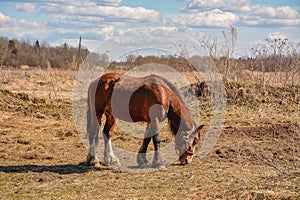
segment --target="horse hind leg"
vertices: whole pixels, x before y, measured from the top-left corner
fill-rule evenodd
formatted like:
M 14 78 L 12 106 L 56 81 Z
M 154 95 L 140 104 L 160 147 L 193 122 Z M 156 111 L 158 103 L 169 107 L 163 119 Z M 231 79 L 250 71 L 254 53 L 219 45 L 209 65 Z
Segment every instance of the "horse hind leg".
M 105 142 L 104 159 L 104 164 L 108 166 L 120 166 L 120 163 L 118 159 L 115 155 L 112 148 L 112 144 L 110 139 L 109 139 Z M 107 135 L 103 136 L 106 137 L 106 136 Z
M 87 165 L 90 165 L 98 168 L 101 167 L 100 164 L 100 162 L 96 154 L 96 149 L 98 142 L 93 142 L 95 143 L 90 143 L 89 152 L 87 156 L 86 161 Z M 99 141 L 98 140 L 98 133 L 95 140 Z
M 98 142 L 98 134 L 97 132 L 96 137 L 89 137 L 94 139 L 89 139 L 90 141 L 89 146 L 90 144 L 89 148 L 89 152 L 87 156 L 86 161 L 87 165 L 91 165 L 95 167 L 100 167 L 100 162 L 98 158 L 96 153 L 96 149 Z
M 112 114 L 112 113 L 107 110 L 105 113 L 106 119 L 105 126 L 104 124 L 103 134 L 105 146 L 104 153 L 104 164 L 110 166 L 120 166 L 119 160 L 118 160 L 113 151 L 111 139 L 111 132 L 115 125 L 116 121 L 116 120 Z
M 97 122 L 93 122 L 91 120 L 88 124 L 88 129 L 89 145 L 89 149 L 86 161 L 87 165 L 92 165 L 96 167 L 100 167 L 100 162 L 98 158 L 97 157 L 96 152 L 96 148 L 98 144 L 99 137 L 99 133 L 100 125 L 99 126 Z

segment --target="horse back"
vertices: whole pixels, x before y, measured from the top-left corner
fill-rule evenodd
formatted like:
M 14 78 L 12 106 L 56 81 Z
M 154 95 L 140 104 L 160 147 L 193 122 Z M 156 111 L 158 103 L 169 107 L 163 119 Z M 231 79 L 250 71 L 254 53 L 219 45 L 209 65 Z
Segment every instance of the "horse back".
M 169 98 L 171 92 L 165 82 L 158 76 L 152 75 L 144 77 L 132 77 L 115 73 L 108 73 L 101 76 L 99 80 L 92 84 L 97 84 L 96 90 L 94 88 L 96 113 L 100 114 L 105 112 L 105 110 L 109 110 L 115 117 L 125 121 L 133 122 L 137 122 L 141 121 L 150 122 L 151 118 L 151 114 L 159 117 L 160 121 L 164 120 L 166 111 L 168 110 L 169 104 Z

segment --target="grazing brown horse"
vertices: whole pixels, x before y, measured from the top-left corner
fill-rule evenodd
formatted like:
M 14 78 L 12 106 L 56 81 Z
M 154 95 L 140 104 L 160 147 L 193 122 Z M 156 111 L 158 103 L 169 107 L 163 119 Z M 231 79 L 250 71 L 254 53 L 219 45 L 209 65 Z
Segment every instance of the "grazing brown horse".
M 181 164 L 189 164 L 192 160 L 196 145 L 200 137 L 200 131 L 204 125 L 198 127 L 192 118 L 182 98 L 174 85 L 162 77 L 154 75 L 147 76 L 142 78 L 138 77 L 132 77 L 116 73 L 106 73 L 90 85 L 88 93 L 88 110 L 87 115 L 88 125 L 87 129 L 89 138 L 89 153 L 87 157 L 87 163 L 99 166 L 99 161 L 96 155 L 95 147 L 98 141 L 98 134 L 102 116 L 106 115 L 106 120 L 103 131 L 105 147 L 104 152 L 104 164 L 109 165 L 119 164 L 118 160 L 113 153 L 111 141 L 112 131 L 117 118 L 129 122 L 146 122 L 147 126 L 144 138 L 137 157 L 137 161 L 140 167 L 148 166 L 148 161 L 146 157 L 146 153 L 148 145 L 152 138 L 154 146 L 154 151 L 153 167 L 159 167 L 164 165 L 159 152 L 160 144 L 159 123 L 168 118 L 171 131 L 175 137 L 176 148 L 179 153 L 179 159 Z

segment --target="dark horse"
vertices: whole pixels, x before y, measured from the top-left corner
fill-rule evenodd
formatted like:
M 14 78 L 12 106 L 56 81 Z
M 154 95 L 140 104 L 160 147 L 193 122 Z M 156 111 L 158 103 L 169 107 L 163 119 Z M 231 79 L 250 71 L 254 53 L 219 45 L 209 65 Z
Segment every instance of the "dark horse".
M 99 166 L 99 161 L 96 155 L 95 147 L 98 141 L 98 134 L 102 116 L 106 115 L 106 120 L 103 131 L 105 147 L 104 152 L 104 164 L 109 165 L 120 164 L 113 152 L 111 142 L 112 130 L 116 122 L 116 118 L 129 122 L 146 122 L 147 126 L 144 138 L 138 154 L 137 159 L 139 166 L 148 166 L 148 161 L 146 157 L 146 153 L 148 145 L 152 138 L 155 150 L 154 154 L 153 167 L 159 167 L 164 165 L 159 152 L 160 144 L 159 123 L 168 118 L 169 122 L 170 128 L 175 137 L 176 148 L 179 153 L 179 159 L 181 164 L 187 164 L 191 162 L 194 154 L 196 144 L 198 143 L 200 136 L 200 131 L 204 125 L 198 127 L 192 118 L 183 100 L 175 86 L 165 79 L 159 76 L 153 75 L 141 78 L 137 77 L 132 77 L 116 73 L 108 73 L 91 83 L 88 93 L 88 104 L 87 121 L 88 125 L 87 129 L 89 138 L 89 153 L 87 157 L 87 163 Z

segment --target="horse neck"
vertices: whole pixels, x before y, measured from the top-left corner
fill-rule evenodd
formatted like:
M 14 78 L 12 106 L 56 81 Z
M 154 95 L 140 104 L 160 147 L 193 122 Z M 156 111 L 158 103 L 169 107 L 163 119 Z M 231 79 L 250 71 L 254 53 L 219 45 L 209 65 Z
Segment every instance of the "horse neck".
M 177 100 L 176 102 L 171 102 L 169 109 L 168 115 L 167 115 L 170 125 L 171 131 L 172 131 L 174 135 L 181 134 L 190 134 L 195 128 L 195 124 L 192 118 L 188 109 L 184 104 Z

